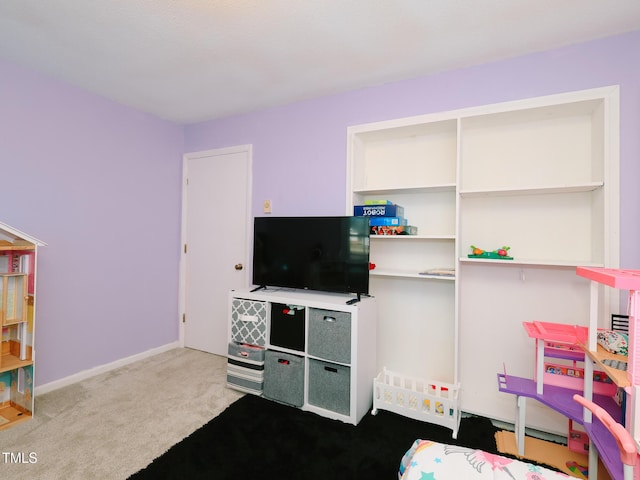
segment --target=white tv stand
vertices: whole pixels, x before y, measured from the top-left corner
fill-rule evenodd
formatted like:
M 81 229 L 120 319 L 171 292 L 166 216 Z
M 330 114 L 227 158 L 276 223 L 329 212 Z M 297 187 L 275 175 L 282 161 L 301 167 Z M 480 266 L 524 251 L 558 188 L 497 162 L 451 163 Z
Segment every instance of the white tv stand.
M 269 287 L 254 291 L 248 289 L 232 291 L 229 298 L 230 341 L 250 343 L 264 347 L 267 353 L 264 376 L 266 397 L 278 390 L 286 391 L 286 396 L 271 399 L 296 406 L 303 410 L 356 425 L 372 406 L 373 379 L 376 375 L 377 325 L 375 297 L 362 296 L 360 301 L 350 302 L 354 295 L 347 295 Z M 289 339 L 275 339 L 275 334 L 282 336 L 282 324 L 288 320 L 282 316 L 283 305 L 296 313 L 296 328 L 303 344 L 294 341 L 288 346 Z M 291 376 L 278 372 L 279 365 L 289 365 L 287 360 L 270 364 L 270 358 L 280 357 L 295 360 L 296 365 L 290 365 L 297 375 Z M 249 306 L 254 305 L 260 315 L 239 315 L 234 313 L 243 302 Z M 290 400 L 289 393 L 301 401 Z

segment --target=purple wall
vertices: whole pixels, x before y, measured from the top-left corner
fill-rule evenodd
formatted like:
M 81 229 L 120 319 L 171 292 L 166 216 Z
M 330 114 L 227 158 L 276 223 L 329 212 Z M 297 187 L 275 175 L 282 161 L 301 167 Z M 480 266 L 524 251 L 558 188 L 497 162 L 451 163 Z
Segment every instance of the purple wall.
M 185 130 L 185 147 L 188 152 L 248 143 L 253 144 L 253 211 L 255 215 L 261 214 L 262 199 L 273 199 L 273 215 L 314 214 L 344 215 L 346 192 L 346 128 L 351 125 L 558 93 L 617 84 L 621 86 L 621 261 L 623 267 L 640 269 L 640 190 L 636 185 L 640 177 L 640 35 L 639 31 L 569 47 L 415 79 L 360 90 L 189 126 Z
M 615 84 L 621 85 L 621 239 L 622 266 L 640 269 L 640 190 L 635 185 L 640 177 L 640 31 L 562 49 L 292 104 L 185 127 L 171 124 L 0 60 L 0 161 L 3 186 L 0 190 L 0 220 L 48 242 L 40 257 L 36 383 L 40 385 L 174 341 L 178 338 L 178 275 L 182 153 L 243 144 L 253 144 L 253 213 L 260 214 L 262 199 L 272 199 L 274 215 L 343 214 L 346 195 L 346 128 L 350 125 Z
M 177 340 L 178 334 L 178 276 L 183 135 L 182 128 L 8 63 L 0 62 L 0 159 L 2 182 L 0 190 L 0 220 L 49 244 L 40 251 L 38 278 L 37 355 L 36 384 L 40 385 Z

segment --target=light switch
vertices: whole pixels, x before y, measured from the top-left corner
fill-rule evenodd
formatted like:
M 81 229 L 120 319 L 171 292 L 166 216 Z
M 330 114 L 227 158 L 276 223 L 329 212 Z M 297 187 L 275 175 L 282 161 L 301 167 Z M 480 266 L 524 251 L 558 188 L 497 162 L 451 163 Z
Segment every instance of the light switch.
M 263 212 L 266 213 L 271 213 L 272 211 L 272 209 L 271 200 L 264 200 L 263 203 Z

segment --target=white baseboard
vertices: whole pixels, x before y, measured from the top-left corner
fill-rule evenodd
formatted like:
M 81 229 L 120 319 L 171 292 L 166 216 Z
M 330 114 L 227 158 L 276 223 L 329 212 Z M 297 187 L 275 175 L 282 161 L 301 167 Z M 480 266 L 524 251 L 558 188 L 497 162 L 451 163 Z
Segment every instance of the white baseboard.
M 96 375 L 104 373 L 127 365 L 143 359 L 151 357 L 179 347 L 179 340 L 171 343 L 158 347 L 127 357 L 117 360 L 113 362 L 82 371 L 64 378 L 39 386 L 35 387 L 34 392 L 35 395 L 41 395 L 87 379 Z

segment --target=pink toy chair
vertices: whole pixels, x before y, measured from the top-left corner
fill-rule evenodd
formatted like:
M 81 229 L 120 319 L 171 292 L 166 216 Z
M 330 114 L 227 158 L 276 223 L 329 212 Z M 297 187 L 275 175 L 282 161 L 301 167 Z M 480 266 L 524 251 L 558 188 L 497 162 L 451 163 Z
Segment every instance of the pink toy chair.
M 620 424 L 614 421 L 612 417 L 603 408 L 579 395 L 575 394 L 572 398 L 584 407 L 591 411 L 609 431 L 616 441 L 619 452 L 623 465 L 623 480 L 633 480 L 634 476 L 634 467 L 637 461 L 638 453 L 635 443 L 630 433 Z

